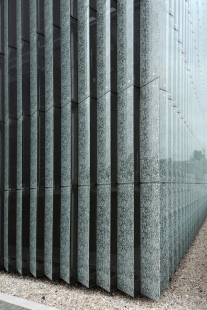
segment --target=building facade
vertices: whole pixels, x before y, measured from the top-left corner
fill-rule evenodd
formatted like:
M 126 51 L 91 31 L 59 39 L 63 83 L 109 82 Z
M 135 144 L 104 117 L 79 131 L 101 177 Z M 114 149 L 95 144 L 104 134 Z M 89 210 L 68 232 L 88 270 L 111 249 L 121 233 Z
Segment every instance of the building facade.
M 29 273 L 36 277 L 46 276 L 51 280 L 60 278 L 69 283 L 77 281 L 88 287 L 97 285 L 108 291 L 118 289 L 132 296 L 143 295 L 158 300 L 162 289 L 166 288 L 169 282 L 207 214 L 207 91 L 207 3 L 203 0 L 153 0 L 0 0 L 0 267 L 10 271 L 17 271 L 23 275 Z

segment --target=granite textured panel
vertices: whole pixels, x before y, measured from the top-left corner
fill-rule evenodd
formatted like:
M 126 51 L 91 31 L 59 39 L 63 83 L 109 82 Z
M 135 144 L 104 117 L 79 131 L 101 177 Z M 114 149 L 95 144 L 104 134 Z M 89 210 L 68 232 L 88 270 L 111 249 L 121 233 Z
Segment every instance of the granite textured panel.
M 61 105 L 62 107 L 70 103 L 71 99 L 71 72 L 70 51 L 70 2 L 66 0 L 61 0 L 60 3 L 60 7 L 61 11 L 60 12 L 61 34 Z
M 90 286 L 90 281 L 89 262 L 90 260 L 89 255 L 89 248 L 90 238 L 89 234 L 90 226 L 90 186 L 79 186 L 78 199 L 78 281 L 88 287 Z
M 134 206 L 135 202 L 134 195 L 134 184 L 118 184 L 118 191 L 117 214 L 117 288 L 132 296 L 135 296 L 135 292 L 134 271 L 135 267 L 134 254 L 135 249 L 134 248 Z
M 36 240 L 37 222 L 37 190 L 35 187 L 34 189 L 30 189 L 30 271 L 32 275 L 37 276 L 37 266 L 36 261 L 37 251 L 36 249 L 37 245 Z
M 152 2 L 149 0 L 145 1 L 141 1 L 140 4 L 140 37 L 140 85 L 141 87 L 151 82 L 159 77 L 160 69 L 160 59 L 159 55 L 160 51 L 160 26 L 159 28 L 160 22 L 160 0 L 156 0 Z
M 141 252 L 141 293 L 153 299 L 158 300 L 160 296 L 161 269 L 160 260 L 161 255 L 160 244 L 160 183 L 147 183 L 145 184 L 141 184 L 140 201 L 141 211 Z
M 140 181 L 143 182 L 159 181 L 159 79 L 158 79 L 141 88 L 140 93 Z
M 102 96 L 111 90 L 111 0 L 103 0 L 105 1 L 98 0 L 97 3 L 97 96 L 98 98 Z
M 118 163 L 117 172 L 117 177 L 118 183 L 127 183 L 134 182 L 134 123 L 134 87 L 132 86 L 122 92 L 118 93 L 117 102 L 117 141 L 118 139 L 117 148 L 117 160 L 118 158 L 117 165 Z
M 87 99 L 80 103 L 79 102 L 78 110 L 79 118 L 78 122 L 79 122 L 78 144 L 79 159 L 78 166 L 78 172 L 79 176 L 78 181 L 79 181 L 79 185 L 89 185 L 90 183 L 90 98 L 87 98 Z
M 159 169 L 160 181 L 163 182 L 167 182 L 168 180 L 168 170 L 169 166 L 168 161 L 169 163 L 168 156 L 168 96 L 167 92 L 160 90 L 159 99 L 159 150 Z
M 97 188 L 97 252 L 97 263 L 96 284 L 108 291 L 115 289 L 117 285 L 117 263 L 116 259 L 117 251 L 116 229 L 117 211 L 117 193 L 116 188 L 112 188 L 111 185 L 98 185 Z
M 64 105 L 61 110 L 61 186 L 65 186 L 68 187 L 71 183 L 71 103 Z
M 37 34 L 36 30 L 37 16 L 37 6 L 35 1 L 31 0 L 30 1 L 30 114 L 32 115 L 37 109 L 37 98 L 38 100 L 37 93 Z
M 97 184 L 110 184 L 111 182 L 116 183 L 117 174 L 116 176 L 117 165 L 114 161 L 114 156 L 116 159 L 116 148 L 117 130 L 116 126 L 117 120 L 117 108 L 116 95 L 109 92 L 104 95 L 97 100 Z
M 84 186 L 79 186 L 78 191 L 78 259 L 77 263 L 78 281 L 88 287 L 95 285 L 96 281 L 96 240 L 94 237 L 96 233 L 96 187 Z
M 30 157 L 30 188 L 37 188 L 38 182 L 37 172 L 38 166 L 38 123 L 38 112 L 34 112 L 31 116 L 31 125 L 30 144 L 30 150 L 31 148 Z
M 72 282 L 77 281 L 77 210 L 77 188 L 69 187 L 61 187 L 61 219 L 60 224 L 61 222 L 60 233 L 60 277 L 68 283 Z
M 8 205 L 9 191 L 4 191 L 4 267 L 8 272 L 9 268 L 9 260 L 8 255 L 9 257 L 8 248 Z
M 16 220 L 16 268 L 19 273 L 22 274 L 22 237 L 23 239 L 22 232 L 22 190 L 20 189 L 21 190 L 17 190 L 17 198 L 16 215 L 17 213 Z
M 71 239 L 70 232 L 71 228 L 70 224 L 71 220 L 70 213 L 71 215 L 71 188 L 69 187 L 62 187 L 61 190 L 61 226 L 60 237 L 61 235 L 60 242 L 60 277 L 65 281 L 70 284 L 70 253 Z
M 119 0 L 37 1 L 29 0 L 24 3 L 4 0 L 4 11 L 1 15 L 0 34 L 1 66 L 4 62 L 4 72 L 0 71 L 0 111 L 5 110 L 4 116 L 0 115 L 1 126 L 5 131 L 0 157 L 3 161 L 4 184 L 1 188 L 1 215 L 3 222 L 0 238 L 5 250 L 0 252 L 0 266 L 9 271 L 17 271 L 24 275 L 29 270 L 36 278 L 44 275 L 53 280 L 61 277 L 67 283 L 78 281 L 88 287 L 98 285 L 108 291 L 119 289 L 132 296 L 136 296 L 139 292 L 158 301 L 162 289 L 166 288 L 181 260 L 207 214 L 206 175 L 207 126 L 206 89 L 207 77 L 206 72 L 206 17 L 207 7 L 204 1 Z
M 17 4 L 16 10 L 17 22 L 16 26 L 17 36 L 17 119 L 22 113 L 22 22 L 21 24 L 22 17 L 22 11 L 21 2 L 20 0 Z
M 159 61 L 160 59 L 159 67 L 159 71 L 163 73 L 159 75 L 160 86 L 160 89 L 164 90 L 168 90 L 168 75 L 169 47 L 169 23 L 168 19 L 169 14 L 167 11 L 167 7 L 168 3 L 164 1 L 160 1 L 159 19 L 160 25 L 159 24 L 160 30 L 160 35 L 159 49 L 160 47 L 159 54 Z
M 89 40 L 90 32 L 90 15 L 89 0 L 78 0 L 78 60 L 79 58 L 78 65 L 78 82 L 79 86 L 78 99 L 79 103 L 80 103 L 90 96 L 90 38 Z
M 45 0 L 44 5 L 44 16 L 45 30 L 44 28 L 45 34 L 45 110 L 47 110 L 51 108 L 54 104 L 53 91 L 53 2 L 50 0 Z
M 169 208 L 168 200 L 169 198 L 168 193 L 169 189 L 168 191 L 169 184 L 165 183 L 161 183 L 160 186 L 160 197 L 163 197 L 160 201 L 160 267 L 161 265 L 160 272 L 160 290 L 161 290 L 165 289 L 168 285 L 169 277 Z
M 53 188 L 45 188 L 45 219 L 44 230 L 45 228 L 44 235 L 44 274 L 50 279 L 54 278 L 53 277 L 53 270 L 52 266 L 53 260 Z
M 88 98 L 82 102 L 78 106 L 78 123 L 79 127 L 78 134 L 78 179 L 79 185 L 88 185 L 91 183 L 96 183 L 97 174 L 96 171 L 96 138 L 96 131 L 94 130 L 96 127 L 97 112 L 97 107 L 96 100 L 92 98 Z
M 126 1 L 122 0 L 117 2 L 117 82 L 117 88 L 119 93 L 128 88 L 134 84 L 134 38 L 132 34 L 134 33 L 134 1 L 132 0 Z
M 17 124 L 17 189 L 21 189 L 22 187 L 22 159 L 23 161 L 22 154 L 22 149 L 23 145 L 22 136 L 23 132 L 22 127 L 22 121 L 23 123 L 22 115 L 18 117 Z
M 53 183 L 54 175 L 53 167 L 54 163 L 53 164 L 54 150 L 54 110 L 52 106 L 51 108 L 46 111 L 45 114 L 45 187 L 53 187 Z

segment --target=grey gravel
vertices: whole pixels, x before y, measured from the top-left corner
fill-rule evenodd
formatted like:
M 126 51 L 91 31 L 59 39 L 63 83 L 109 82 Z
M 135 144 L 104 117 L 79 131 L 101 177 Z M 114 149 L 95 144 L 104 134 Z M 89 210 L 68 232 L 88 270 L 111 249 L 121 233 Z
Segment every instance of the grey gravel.
M 47 278 L 37 279 L 29 275 L 24 277 L 15 273 L 0 272 L 0 290 L 1 292 L 28 299 L 40 303 L 46 304 L 61 309 L 113 309 L 164 309 L 175 310 L 179 309 L 198 310 L 207 310 L 207 218 L 185 256 L 181 262 L 179 268 L 170 282 L 169 287 L 162 292 L 160 301 L 156 302 L 144 297 L 139 297 L 134 299 L 118 291 L 112 293 L 108 293 L 97 287 L 92 289 L 88 289 L 79 284 L 69 285 L 61 281 L 49 281 Z

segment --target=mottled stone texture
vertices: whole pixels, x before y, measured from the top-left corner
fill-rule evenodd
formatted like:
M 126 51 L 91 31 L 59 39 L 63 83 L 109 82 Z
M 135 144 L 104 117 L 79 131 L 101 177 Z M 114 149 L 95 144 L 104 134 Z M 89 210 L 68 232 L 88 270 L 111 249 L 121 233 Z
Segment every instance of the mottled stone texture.
M 201 34 L 196 35 L 197 39 L 191 45 L 196 29 L 202 28 L 202 33 L 206 32 L 204 24 L 204 17 L 206 13 L 206 4 L 201 10 L 197 10 L 198 6 L 204 5 L 203 0 L 196 4 L 179 1 L 173 2 L 166 2 L 157 0 L 141 2 L 140 54 L 141 56 L 140 65 L 140 175 L 141 187 L 140 192 L 141 200 L 141 293 L 158 301 L 162 289 L 166 288 L 169 280 L 173 275 L 180 261 L 199 228 L 198 223 L 202 222 L 206 215 L 206 210 L 200 218 L 200 199 L 207 204 L 204 192 L 206 186 L 205 167 L 202 173 L 202 169 L 206 164 L 205 152 L 207 144 L 205 137 L 206 133 L 205 121 L 206 117 L 205 98 L 205 87 L 201 90 L 200 78 L 207 75 L 204 68 L 197 76 L 198 62 L 192 62 L 190 57 L 199 59 L 206 50 L 206 41 L 198 44 Z M 194 19 L 193 26 L 190 21 Z
M 29 272 L 36 277 L 46 276 L 52 280 L 60 278 L 68 283 L 79 282 L 88 287 L 97 285 L 109 292 L 118 289 L 135 298 L 139 293 L 159 301 L 161 291 L 167 287 L 169 282 L 207 214 L 207 158 L 207 111 L 206 107 L 207 63 L 207 48 L 206 23 L 207 5 L 204 0 L 193 1 L 133 0 L 77 0 L 72 3 L 68 0 L 28 0 L 16 1 L 0 0 L 0 8 L 5 14 L 0 21 L 0 113 L 0 268 L 24 274 Z M 25 22 L 30 29 L 24 28 Z

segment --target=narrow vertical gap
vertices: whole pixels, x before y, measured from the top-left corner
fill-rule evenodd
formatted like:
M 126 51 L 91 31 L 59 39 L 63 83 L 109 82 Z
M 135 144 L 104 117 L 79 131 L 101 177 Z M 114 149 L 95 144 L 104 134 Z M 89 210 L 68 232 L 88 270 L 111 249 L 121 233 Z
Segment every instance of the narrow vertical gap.
M 53 214 L 53 277 L 54 279 L 59 278 L 60 274 L 60 217 L 61 195 L 61 187 L 60 189 L 61 181 L 61 109 L 56 107 L 54 107 L 54 139 L 53 137 L 54 143 L 54 160 L 53 158 L 54 166 L 54 179 Z M 59 93 L 58 100 L 60 96 L 60 94 Z M 59 69 L 60 67 L 60 62 L 59 64 Z M 55 75 L 54 77 L 54 82 L 55 80 Z
M 53 0 L 53 25 L 58 26 L 56 27 L 60 27 L 60 0 Z
M 16 0 L 8 0 L 8 42 L 9 46 L 17 48 L 17 37 L 16 26 L 17 22 L 16 13 L 16 7 L 17 3 Z
M 9 271 L 13 271 L 16 270 L 16 189 L 17 163 L 17 120 L 15 119 L 11 119 L 10 117 L 9 126 L 9 187 L 8 212 L 8 250 L 9 262 L 8 260 L 9 267 Z
M 78 104 L 74 102 L 72 102 L 71 121 L 71 180 L 73 185 L 77 186 L 78 182 Z
M 72 182 L 71 191 L 71 201 L 70 224 L 71 225 L 70 232 L 70 278 L 72 282 L 77 280 L 77 234 L 78 212 L 78 189 L 77 184 L 78 186 L 78 103 L 72 103 L 71 120 L 71 184 Z
M 45 8 L 44 0 L 37 0 L 37 32 L 40 34 L 44 35 L 44 6 Z
M 29 28 L 30 22 L 30 0 L 24 0 L 21 2 L 22 6 L 22 39 L 28 41 L 30 41 L 30 26 Z
M 77 18 L 77 0 L 70 0 L 70 12 L 72 13 L 70 13 L 72 17 Z
M 111 91 L 117 93 L 117 3 L 115 0 L 111 0 L 111 56 Z
M 111 221 L 111 227 L 110 231 L 111 237 L 110 244 L 111 242 L 111 274 L 110 289 L 113 290 L 117 288 L 117 94 L 112 92 L 111 95 L 111 207 L 111 217 L 110 215 Z
M 30 192 L 29 188 L 24 188 L 22 192 L 22 273 L 23 275 L 28 273 L 29 272 L 30 252 L 29 253 L 30 245 Z
M 37 277 L 43 276 L 44 274 L 44 230 L 45 208 L 45 151 L 45 111 L 38 111 L 37 118 L 38 116 L 38 130 L 37 134 L 38 148 L 37 171 L 38 188 L 37 189 L 37 206 L 36 237 L 36 271 Z M 39 100 L 38 101 L 38 107 L 40 107 L 40 100 L 42 104 L 41 107 L 44 106 L 44 100 L 38 96 Z M 40 69 L 40 75 L 42 74 L 42 70 L 38 67 L 38 73 Z M 42 42 L 42 37 L 40 37 L 40 38 Z M 40 83 L 37 84 L 40 86 Z M 39 78 L 39 73 L 38 76 Z
M 36 241 L 36 264 L 37 262 L 36 269 L 36 276 L 39 277 L 43 276 L 44 274 L 44 231 L 45 211 L 45 191 L 44 187 L 39 187 L 37 190 L 37 222 Z
M 97 6 L 97 0 L 89 0 L 90 6 L 92 9 L 96 10 Z
M 29 254 L 30 244 L 29 236 L 30 232 L 30 189 L 29 191 L 30 185 L 30 126 L 31 128 L 30 121 L 30 116 L 26 115 L 23 115 L 22 128 L 22 190 L 23 188 L 22 195 L 22 273 L 24 274 L 29 272 L 29 266 L 30 258 Z
M 60 221 L 61 199 L 61 44 L 60 15 L 60 0 L 53 0 L 53 106 L 54 113 L 53 124 L 54 131 L 53 141 L 54 145 L 53 146 L 53 185 L 54 187 L 53 198 L 53 255 L 52 259 L 53 277 L 55 279 L 60 277 Z
M 117 3 L 115 0 L 111 0 L 110 15 L 110 22 L 111 20 L 110 29 L 111 36 L 110 41 L 110 46 L 111 50 L 110 52 L 111 62 L 110 60 L 111 69 L 110 67 L 111 83 L 111 118 L 110 122 L 111 122 L 111 166 L 111 213 L 110 217 L 111 221 L 110 234 L 110 257 L 111 272 L 110 277 L 110 290 L 113 290 L 117 288 Z
M 71 58 L 70 56 L 71 64 L 71 100 L 74 102 L 78 102 L 78 24 L 77 20 L 71 17 L 71 23 L 70 21 L 71 29 L 70 40 L 70 44 Z
M 61 195 L 61 191 L 60 187 L 56 187 L 54 188 L 53 197 L 53 246 L 53 255 L 52 260 L 53 258 L 52 267 L 53 279 L 59 279 L 60 275 L 60 215 Z
M 96 31 L 97 33 L 97 28 L 96 11 L 95 11 L 92 9 L 90 9 L 90 53 L 90 96 L 96 98 L 97 96 L 97 70 L 96 72 L 97 64 L 97 36 Z

